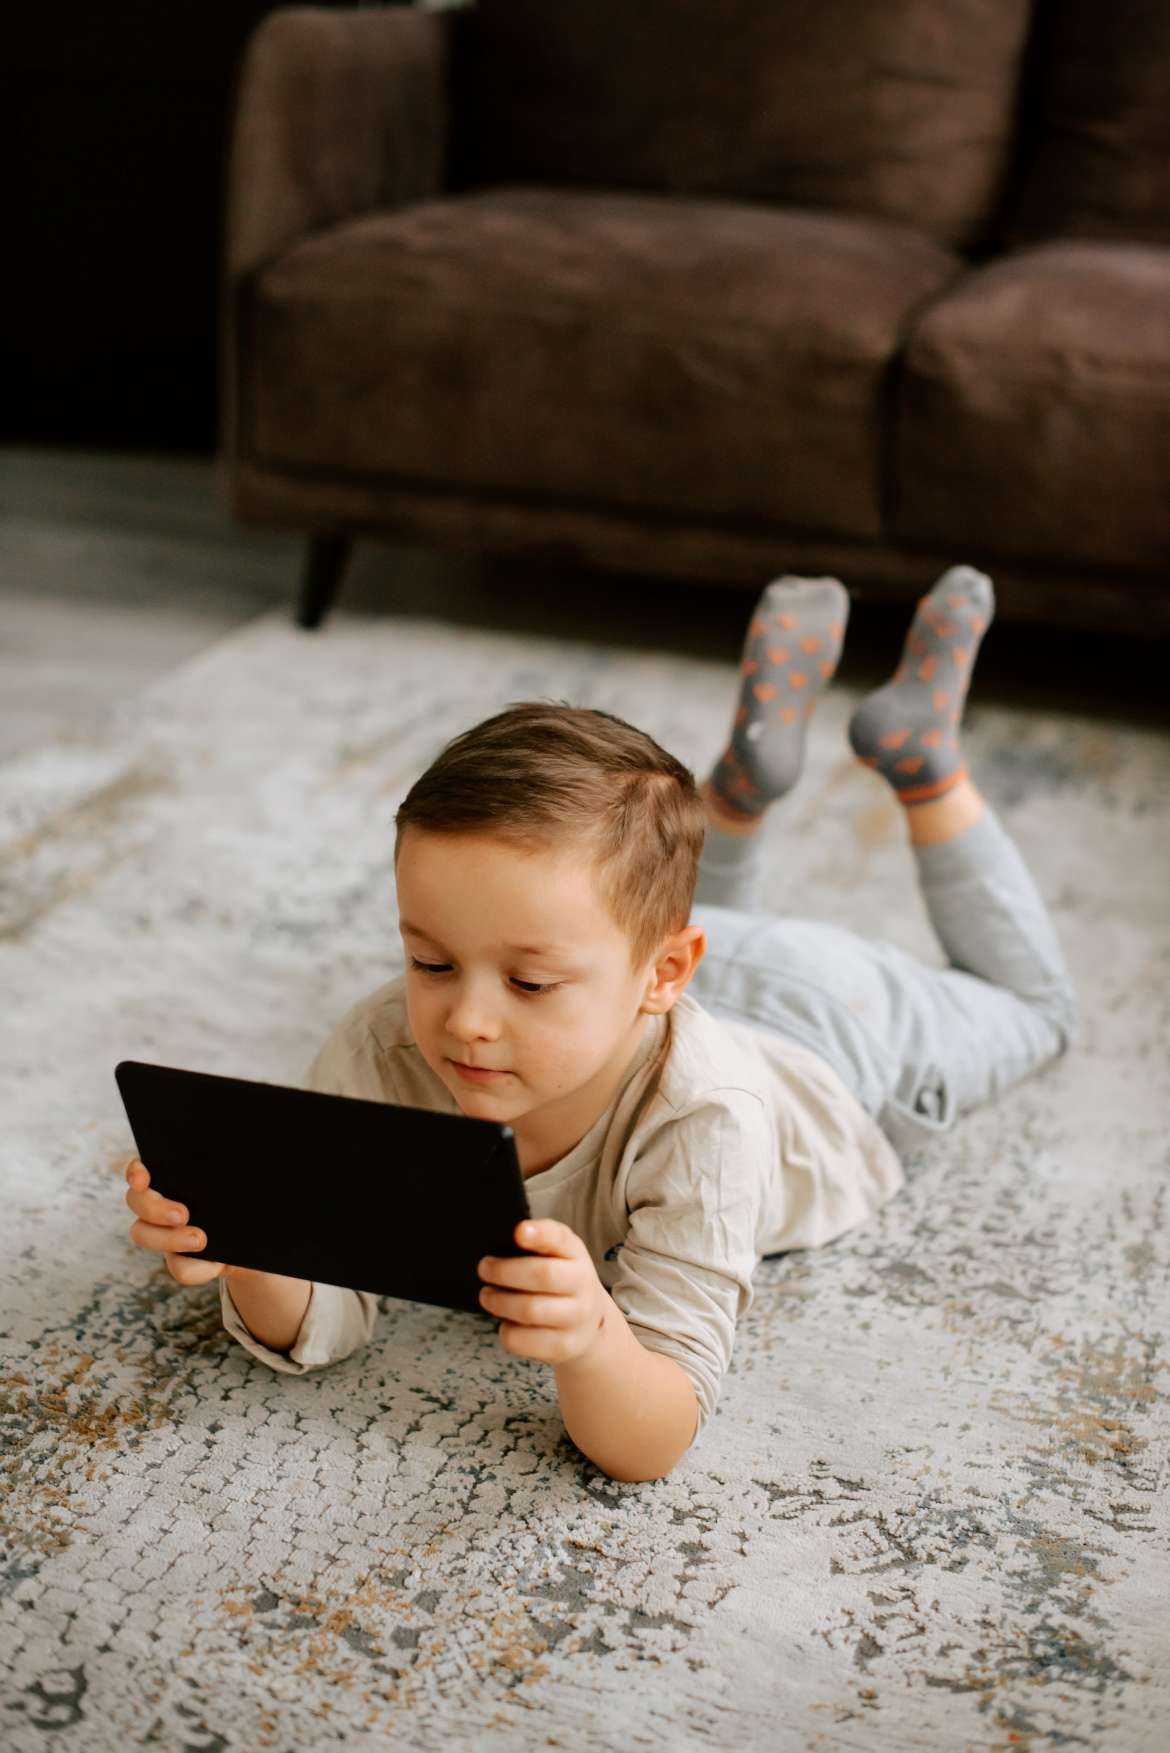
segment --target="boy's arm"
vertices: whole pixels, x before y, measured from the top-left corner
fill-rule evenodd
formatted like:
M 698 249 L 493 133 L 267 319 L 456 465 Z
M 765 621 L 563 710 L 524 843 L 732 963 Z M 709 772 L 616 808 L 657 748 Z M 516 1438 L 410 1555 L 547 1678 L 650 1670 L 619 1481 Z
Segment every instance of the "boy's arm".
M 616 1478 L 630 1481 L 656 1479 L 668 1472 L 694 1441 L 715 1403 L 732 1351 L 737 1321 L 751 1303 L 763 1204 L 776 1151 L 775 1129 L 761 1097 L 751 1090 L 720 1086 L 673 1113 L 640 1147 L 627 1181 L 628 1223 L 614 1280 L 606 1296 L 607 1323 L 589 1351 L 570 1364 L 555 1366 L 562 1410 L 570 1436 L 587 1455 Z
M 254 1356 L 280 1372 L 298 1374 L 342 1360 L 373 1338 L 379 1310 L 379 1298 L 374 1294 L 320 1282 L 285 1279 L 291 1300 L 274 1308 L 270 1298 L 261 1306 L 251 1303 L 239 1277 L 219 1279 L 222 1318 L 227 1332 Z M 293 1325 L 302 1296 L 306 1305 L 294 1330 Z
M 266 1347 L 277 1352 L 289 1352 L 297 1339 L 313 1290 L 313 1281 L 258 1271 L 236 1271 L 227 1284 L 228 1293 L 237 1312 L 250 1333 Z
M 606 1293 L 606 1319 L 598 1340 L 583 1357 L 554 1367 L 561 1410 L 567 1432 L 578 1448 L 610 1476 L 625 1483 L 654 1480 L 666 1475 L 695 1439 L 699 1410 L 696 1391 L 683 1367 L 673 1357 L 646 1349 L 635 1336 L 620 1308 Z

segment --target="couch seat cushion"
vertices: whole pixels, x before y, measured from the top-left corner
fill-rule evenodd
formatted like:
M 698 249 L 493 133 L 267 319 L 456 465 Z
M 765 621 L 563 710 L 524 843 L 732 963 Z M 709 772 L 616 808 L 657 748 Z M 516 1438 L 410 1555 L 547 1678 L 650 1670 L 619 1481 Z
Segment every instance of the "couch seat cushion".
M 959 556 L 969 546 L 1010 556 L 1158 570 L 1170 564 L 1170 250 L 1153 246 L 1056 242 L 1019 251 L 969 273 L 920 316 L 909 338 L 897 405 L 892 533 L 900 539 L 946 545 Z
M 959 270 L 945 248 L 894 222 L 675 197 L 518 187 L 467 194 L 366 216 L 315 235 L 263 269 L 252 287 L 250 383 L 244 385 L 244 442 L 260 461 L 290 469 L 621 510 L 786 524 L 869 537 L 879 534 L 883 379 L 909 312 Z

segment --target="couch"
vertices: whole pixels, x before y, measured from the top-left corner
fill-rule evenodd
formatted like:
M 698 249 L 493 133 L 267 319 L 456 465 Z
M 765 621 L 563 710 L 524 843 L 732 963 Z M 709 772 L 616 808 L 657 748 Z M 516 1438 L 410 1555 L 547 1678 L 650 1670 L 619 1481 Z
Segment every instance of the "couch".
M 363 535 L 758 587 L 777 572 L 835 573 L 860 594 L 910 601 L 949 563 L 974 562 L 994 575 L 1002 617 L 1165 636 L 1170 622 L 1170 6 L 1156 0 L 652 0 L 477 0 L 461 9 L 284 7 L 268 14 L 248 38 L 236 70 L 224 184 L 218 480 L 234 520 L 306 534 L 296 620 L 320 625 L 354 542 Z

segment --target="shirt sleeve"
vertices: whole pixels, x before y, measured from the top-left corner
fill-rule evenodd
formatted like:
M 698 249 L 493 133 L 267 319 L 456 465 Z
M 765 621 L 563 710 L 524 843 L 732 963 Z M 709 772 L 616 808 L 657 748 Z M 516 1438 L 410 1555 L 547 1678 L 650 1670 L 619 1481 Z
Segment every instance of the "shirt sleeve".
M 220 1277 L 221 1315 L 226 1331 L 256 1357 L 282 1373 L 298 1374 L 342 1360 L 372 1338 L 380 1305 L 377 1295 L 347 1287 L 313 1281 L 309 1303 L 295 1342 L 286 1354 L 263 1345 L 246 1327 L 230 1295 L 228 1279 Z M 367 1098 L 373 1095 L 370 1066 L 368 1031 L 356 1032 L 348 1015 L 331 1032 L 314 1058 L 301 1084 L 305 1089 Z
M 698 1104 L 673 1117 L 652 1135 L 630 1169 L 627 1185 L 629 1225 L 610 1292 L 640 1343 L 674 1358 L 690 1378 L 699 1403 L 693 1445 L 713 1412 L 732 1353 L 736 1323 L 750 1306 L 773 1144 L 764 1103 L 751 1091 L 730 1089 L 708 1092 Z
M 231 1298 L 228 1278 L 219 1278 L 223 1324 L 228 1333 L 256 1357 L 282 1373 L 299 1374 L 343 1359 L 372 1338 L 379 1309 L 379 1298 L 372 1293 L 313 1281 L 309 1303 L 296 1339 L 288 1353 L 278 1352 L 262 1344 L 246 1327 Z

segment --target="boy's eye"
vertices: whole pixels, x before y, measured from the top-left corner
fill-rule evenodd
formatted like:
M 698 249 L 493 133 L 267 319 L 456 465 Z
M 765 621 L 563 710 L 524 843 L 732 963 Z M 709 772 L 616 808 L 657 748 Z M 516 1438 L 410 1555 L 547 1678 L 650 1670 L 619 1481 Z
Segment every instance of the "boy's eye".
M 528 995 L 536 996 L 556 989 L 557 982 L 544 984 L 514 980 L 514 984 Z M 412 968 L 425 973 L 437 975 L 448 971 L 449 964 L 428 964 L 412 956 L 410 959 Z

